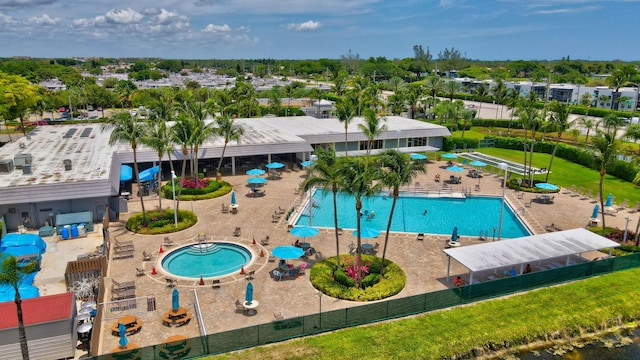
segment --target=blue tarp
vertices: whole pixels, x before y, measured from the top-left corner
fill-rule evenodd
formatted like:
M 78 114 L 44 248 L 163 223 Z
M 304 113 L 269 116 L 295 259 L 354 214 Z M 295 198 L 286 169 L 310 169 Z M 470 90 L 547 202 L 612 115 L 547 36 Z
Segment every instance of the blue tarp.
M 23 287 L 19 287 L 19 291 L 21 299 L 36 298 L 40 296 L 38 288 L 34 286 L 28 285 Z M 4 302 L 15 301 L 15 290 L 9 285 L 0 287 L 0 302 Z
M 2 253 L 5 254 L 13 256 L 22 256 L 34 254 L 37 255 L 39 259 L 41 254 L 42 254 L 41 249 L 35 246 L 29 245 L 24 246 L 12 247 L 2 248 Z
M 41 250 L 39 253 L 45 253 L 46 249 L 46 243 L 39 235 L 33 234 L 28 234 L 8 233 L 1 239 L 0 244 L 0 253 L 3 249 L 11 247 L 30 246 L 34 246 Z
M 133 171 L 131 167 L 127 165 L 121 165 L 120 172 L 120 181 L 128 181 L 132 179 L 133 175 Z
M 141 172 L 140 171 L 139 177 L 140 181 L 150 181 L 154 180 L 154 175 L 158 173 L 159 171 L 159 166 L 155 166 L 153 167 L 145 170 Z

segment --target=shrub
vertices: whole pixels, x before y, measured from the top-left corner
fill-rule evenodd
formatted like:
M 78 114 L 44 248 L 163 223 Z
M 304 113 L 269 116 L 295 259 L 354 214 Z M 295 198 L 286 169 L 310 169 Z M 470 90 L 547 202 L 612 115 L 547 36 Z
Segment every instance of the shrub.
M 172 209 L 164 209 L 157 211 L 150 211 L 146 212 L 147 225 L 145 228 L 142 224 L 142 213 L 138 213 L 131 216 L 126 223 L 126 228 L 133 232 L 141 234 L 165 234 L 180 231 L 188 228 L 196 224 L 198 219 L 196 215 L 193 212 L 185 210 L 178 210 L 178 226 L 176 227 L 174 223 L 174 213 Z
M 334 271 L 334 277 L 336 281 L 337 282 L 346 287 L 351 287 L 355 286 L 355 281 L 351 276 L 347 275 L 343 269 L 339 268 Z
M 206 186 L 198 189 L 192 188 L 187 188 L 183 187 L 181 195 L 179 197 L 180 200 L 188 201 L 195 200 L 202 200 L 216 198 L 228 194 L 232 189 L 231 185 L 227 182 L 223 181 L 218 181 L 214 179 L 210 179 L 206 178 Z M 162 185 L 161 192 L 163 197 L 169 199 L 173 199 L 173 191 L 171 186 L 171 182 L 169 182 L 163 186 Z M 176 197 L 178 197 L 180 181 L 176 181 Z

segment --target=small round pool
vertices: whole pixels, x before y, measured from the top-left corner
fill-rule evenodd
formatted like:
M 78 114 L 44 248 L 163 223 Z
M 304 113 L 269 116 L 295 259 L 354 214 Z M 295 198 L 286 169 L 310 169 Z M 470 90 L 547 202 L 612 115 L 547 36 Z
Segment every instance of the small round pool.
M 197 278 L 201 276 L 205 278 L 222 276 L 240 271 L 242 267 L 246 267 L 252 259 L 253 255 L 249 249 L 241 245 L 227 242 L 209 242 L 203 243 L 187 245 L 171 251 L 161 261 L 162 268 L 166 271 L 174 275 L 184 277 Z

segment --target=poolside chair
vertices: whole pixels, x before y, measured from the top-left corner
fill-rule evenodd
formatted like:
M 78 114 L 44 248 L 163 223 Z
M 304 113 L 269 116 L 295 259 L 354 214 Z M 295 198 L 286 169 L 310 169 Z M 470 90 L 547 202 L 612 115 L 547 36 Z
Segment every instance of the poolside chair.
M 627 212 L 632 213 L 639 212 L 640 210 L 640 201 L 636 201 L 635 205 L 627 210 L 629 211 Z
M 227 205 L 223 204 L 221 204 L 221 212 L 224 213 L 228 213 L 229 211 L 229 207 Z
M 168 287 L 176 287 L 178 282 L 178 280 L 174 278 L 166 277 L 168 278 L 165 278 L 167 288 Z
M 281 208 L 279 205 L 278 207 L 278 213 L 279 215 L 283 215 L 286 212 L 284 208 Z
M 219 279 L 214 279 L 212 282 L 212 289 L 219 289 L 221 287 L 221 283 Z
M 590 199 L 593 195 L 593 191 L 594 190 L 590 189 L 588 191 L 583 194 L 580 198 L 581 200 L 585 200 Z
M 298 267 L 298 271 L 299 275 L 304 275 L 305 273 L 306 267 L 308 266 L 307 263 L 303 263 Z
M 418 233 L 416 240 L 421 241 L 425 240 L 424 239 L 424 233 Z
M 117 238 L 114 237 L 114 244 L 116 248 L 123 249 L 133 249 L 134 245 L 132 240 L 124 241 L 120 242 Z
M 629 199 L 624 199 L 622 203 L 615 209 L 620 210 L 626 209 L 629 205 Z
M 115 291 L 123 291 L 131 289 L 135 289 L 135 281 L 119 282 L 113 279 L 111 279 L 112 283 L 112 290 Z
M 174 244 L 174 242 L 167 236 L 163 238 L 164 242 L 164 246 L 173 246 Z
M 241 301 L 237 299 L 235 302 L 236 309 L 236 312 L 246 313 L 247 309 L 244 306 Z
M 239 237 L 241 234 L 241 229 L 240 227 L 236 227 L 234 231 L 233 236 Z
M 269 235 L 266 235 L 265 238 L 260 240 L 261 245 L 269 245 L 269 239 L 270 241 Z
M 255 271 L 256 270 L 250 270 L 252 271 L 247 271 L 245 274 L 245 278 L 246 280 L 250 280 L 254 279 Z
M 145 274 L 145 270 L 144 268 L 136 267 L 136 276 L 141 277 L 139 276 L 144 276 Z
M 566 188 L 561 192 L 564 194 L 571 194 L 576 191 L 576 186 L 574 183 L 570 188 Z
M 146 253 L 147 252 L 143 250 L 143 261 L 150 261 L 152 258 L 152 254 Z
M 276 213 L 277 214 L 272 214 L 272 221 L 270 222 L 275 223 L 279 222 L 280 218 L 280 216 Z
M 283 320 L 284 318 L 281 312 L 277 311 L 275 311 L 273 312 L 274 318 L 274 320 Z
M 571 194 L 569 195 L 572 197 L 576 197 L 581 196 L 579 195 L 583 192 L 583 188 L 581 187 L 578 188 L 578 189 Z

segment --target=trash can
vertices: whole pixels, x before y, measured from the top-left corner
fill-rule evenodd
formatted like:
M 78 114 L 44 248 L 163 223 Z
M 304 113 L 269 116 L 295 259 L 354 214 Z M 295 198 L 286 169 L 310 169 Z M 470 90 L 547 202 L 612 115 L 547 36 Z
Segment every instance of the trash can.
M 61 230 L 61 236 L 63 240 L 69 239 L 69 229 L 67 227 L 63 227 Z
M 80 225 L 77 227 L 78 231 L 78 236 L 85 236 L 86 234 L 86 227 L 84 225 Z
M 78 237 L 79 233 L 78 235 L 78 226 L 76 225 L 72 225 L 71 228 L 71 237 Z

